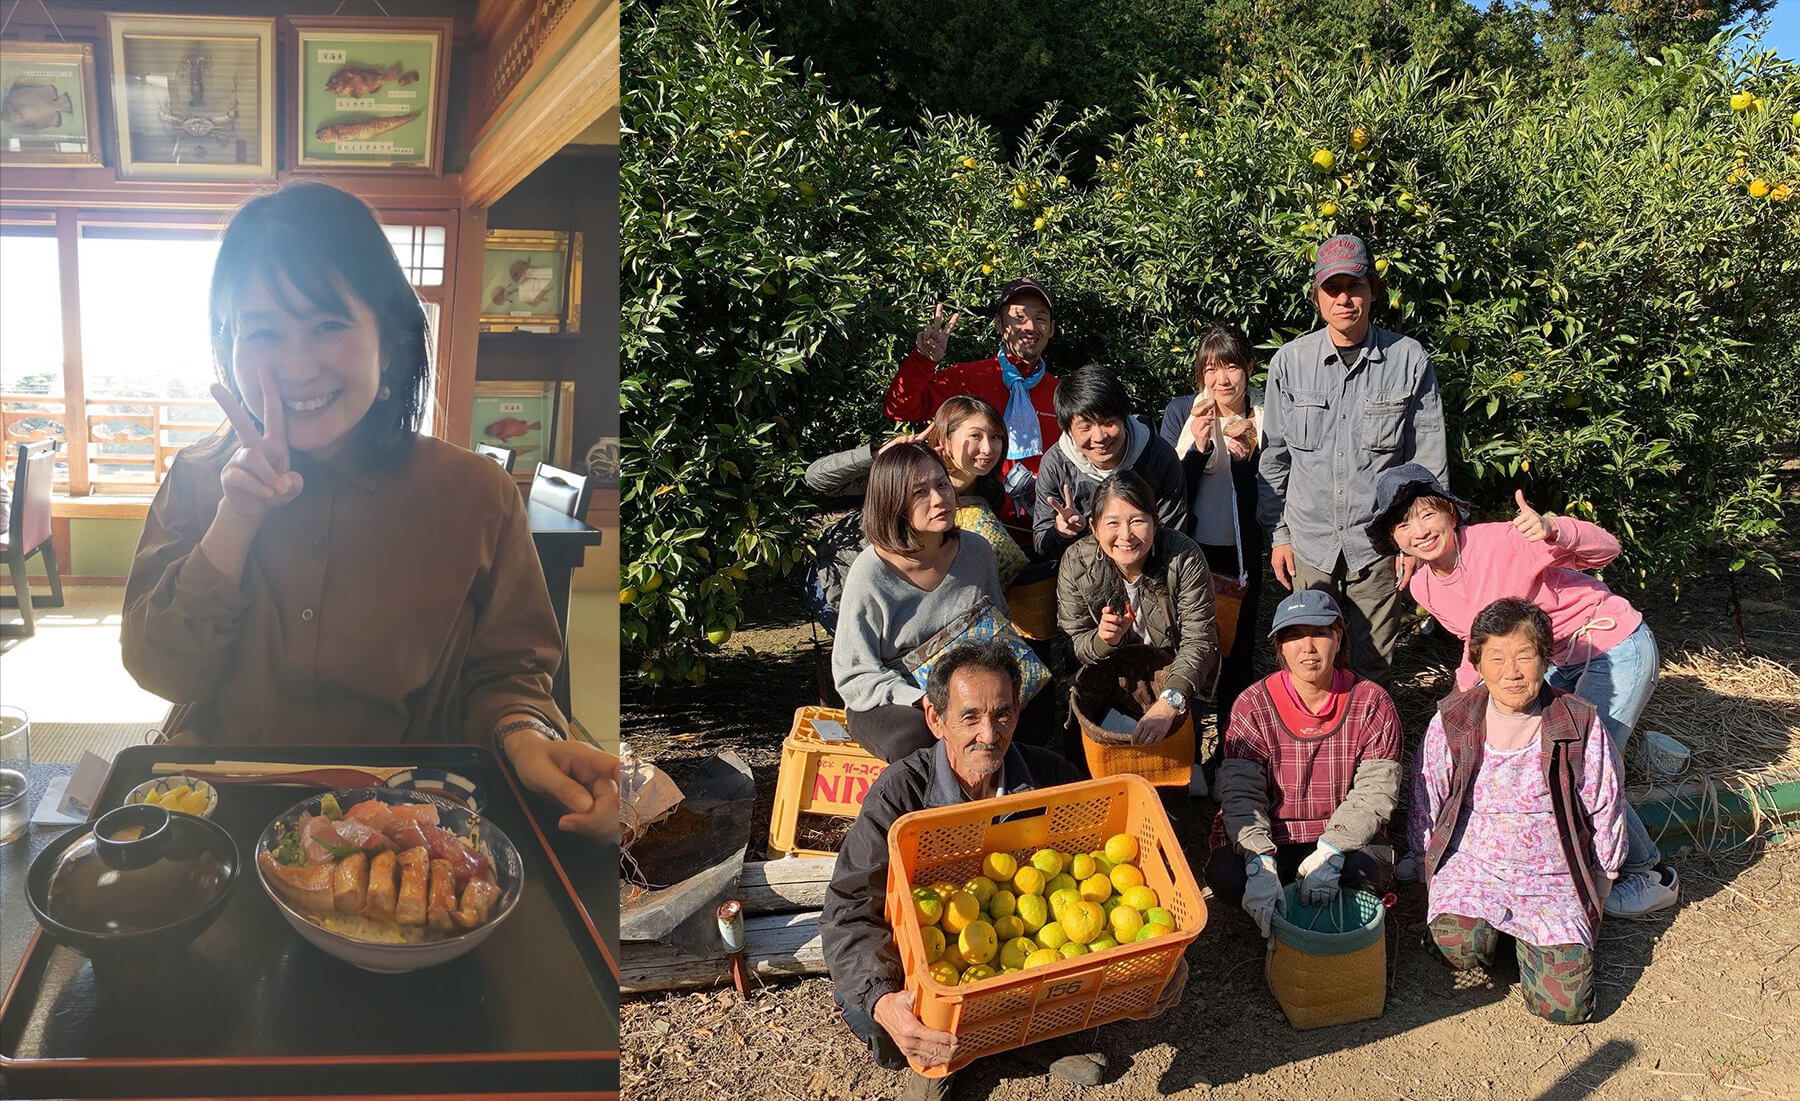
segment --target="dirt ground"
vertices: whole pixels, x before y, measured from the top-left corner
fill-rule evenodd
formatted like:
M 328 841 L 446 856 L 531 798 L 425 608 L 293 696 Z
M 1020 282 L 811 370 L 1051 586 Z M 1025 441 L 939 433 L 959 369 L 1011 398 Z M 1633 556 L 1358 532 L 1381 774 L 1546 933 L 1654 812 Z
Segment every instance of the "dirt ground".
M 1308 1032 L 1291 1030 L 1261 976 L 1262 946 L 1249 920 L 1235 908 L 1215 909 L 1187 956 L 1192 974 L 1180 1006 L 1162 1019 L 1108 1025 L 1094 1035 L 1110 1062 L 1105 1083 L 1084 1091 L 1048 1076 L 1031 1052 L 995 1056 L 959 1073 L 953 1097 L 1021 1101 L 1059 1098 L 1216 1097 L 1224 1099 L 1620 1099 L 1800 1098 L 1800 840 L 1760 837 L 1710 853 L 1687 843 L 1671 858 L 1683 879 L 1683 906 L 1648 922 L 1606 922 L 1600 933 L 1597 1017 L 1582 1027 L 1555 1026 L 1528 1015 L 1518 998 L 1516 974 L 1457 979 L 1422 948 L 1423 891 L 1405 888 L 1389 921 L 1390 992 L 1384 1014 L 1373 1021 Z M 1675 733 L 1695 750 L 1695 772 L 1722 777 L 1736 769 L 1780 780 L 1800 777 L 1800 607 L 1791 578 L 1800 577 L 1800 548 L 1782 557 L 1787 582 L 1758 575 L 1740 583 L 1751 659 L 1739 655 L 1723 582 L 1620 591 L 1647 613 L 1665 658 L 1662 681 L 1641 726 Z M 728 990 L 630 998 L 622 1010 L 622 1089 L 633 1099 L 714 1097 L 868 1099 L 898 1096 L 900 1076 L 881 1069 L 836 1018 L 827 979 L 764 985 L 743 1002 Z M 624 734 L 637 752 L 676 775 L 721 749 L 734 749 L 753 767 L 759 796 L 751 858 L 760 858 L 782 742 L 797 706 L 818 702 L 820 687 L 805 617 L 792 590 L 766 593 L 752 629 L 740 631 L 703 689 L 625 689 Z M 1414 742 L 1436 700 L 1447 691 L 1458 650 L 1438 632 L 1406 640 L 1395 674 L 1395 697 Z M 1201 855 L 1214 804 L 1200 800 L 1176 826 L 1190 853 Z

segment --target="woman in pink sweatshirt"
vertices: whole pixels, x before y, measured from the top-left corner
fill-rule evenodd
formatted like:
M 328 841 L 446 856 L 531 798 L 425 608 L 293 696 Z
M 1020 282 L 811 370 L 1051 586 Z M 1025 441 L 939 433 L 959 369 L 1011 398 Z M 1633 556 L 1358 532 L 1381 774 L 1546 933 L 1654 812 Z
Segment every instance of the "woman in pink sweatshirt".
M 1552 624 L 1554 664 L 1545 679 L 1550 685 L 1594 703 L 1621 756 L 1657 682 L 1660 660 L 1654 637 L 1639 611 L 1586 570 L 1601 569 L 1620 554 L 1620 543 L 1599 525 L 1531 510 L 1521 490 L 1515 496 L 1521 512 L 1510 522 L 1469 524 L 1469 504 L 1453 496 L 1422 465 L 1407 464 L 1385 471 L 1378 484 L 1376 516 L 1368 531 L 1377 554 L 1407 554 L 1420 562 L 1410 581 L 1410 594 L 1448 631 L 1467 643 L 1476 614 L 1499 598 L 1527 599 L 1544 611 Z M 1660 863 L 1660 853 L 1634 810 L 1626 806 L 1628 846 L 1625 862 L 1604 905 L 1607 915 L 1640 918 L 1674 905 L 1680 892 L 1676 870 Z M 1466 653 L 1457 671 L 1457 689 L 1466 689 L 1481 680 Z

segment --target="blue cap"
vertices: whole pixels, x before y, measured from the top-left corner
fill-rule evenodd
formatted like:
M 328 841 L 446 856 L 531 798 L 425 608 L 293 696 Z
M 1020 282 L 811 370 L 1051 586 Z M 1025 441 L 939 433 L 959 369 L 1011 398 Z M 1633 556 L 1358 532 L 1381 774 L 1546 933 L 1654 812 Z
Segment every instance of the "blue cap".
M 1325 626 L 1342 621 L 1343 617 L 1338 605 L 1329 593 L 1321 589 L 1305 589 L 1292 592 L 1282 600 L 1275 610 L 1269 637 L 1274 638 L 1280 631 L 1293 626 Z

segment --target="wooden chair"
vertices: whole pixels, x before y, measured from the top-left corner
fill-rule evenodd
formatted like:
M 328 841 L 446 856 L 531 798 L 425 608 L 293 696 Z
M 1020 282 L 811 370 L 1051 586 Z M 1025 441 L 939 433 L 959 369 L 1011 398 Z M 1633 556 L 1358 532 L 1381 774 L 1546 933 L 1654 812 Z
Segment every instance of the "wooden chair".
M 38 607 L 61 607 L 65 603 L 52 534 L 51 491 L 54 475 L 56 443 L 49 440 L 18 444 L 14 489 L 7 531 L 0 535 L 0 549 L 8 565 L 14 596 L 0 598 L 0 607 L 17 607 L 21 613 L 21 624 L 0 624 L 0 637 L 31 637 L 35 632 L 34 602 L 27 581 L 27 561 L 33 553 L 41 556 L 52 594 L 35 602 Z
M 476 451 L 492 459 L 500 465 L 510 474 L 513 470 L 516 454 L 514 449 L 501 446 L 478 443 L 474 446 Z
M 565 515 L 585 520 L 596 479 L 571 472 L 545 463 L 540 463 L 536 466 L 529 496 L 530 501 L 550 508 Z

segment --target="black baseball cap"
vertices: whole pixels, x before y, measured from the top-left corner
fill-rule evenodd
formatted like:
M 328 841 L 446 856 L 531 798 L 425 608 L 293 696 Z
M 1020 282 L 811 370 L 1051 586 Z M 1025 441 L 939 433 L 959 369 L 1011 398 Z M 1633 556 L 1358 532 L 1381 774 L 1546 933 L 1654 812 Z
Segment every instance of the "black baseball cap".
M 1047 290 L 1035 279 L 1025 277 L 1009 281 L 1002 287 L 992 312 L 997 316 L 1015 299 L 1024 295 L 1034 295 L 1041 298 L 1049 309 L 1054 313 L 1054 304 Z

